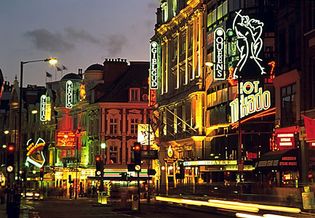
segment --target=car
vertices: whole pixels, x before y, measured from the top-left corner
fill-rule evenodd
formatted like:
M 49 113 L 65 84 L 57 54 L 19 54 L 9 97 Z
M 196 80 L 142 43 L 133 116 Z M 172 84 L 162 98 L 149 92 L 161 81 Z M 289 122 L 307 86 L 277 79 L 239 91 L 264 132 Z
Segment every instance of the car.
M 21 197 L 28 200 L 42 200 L 43 198 L 43 197 L 38 190 L 33 189 L 30 189 L 26 190 L 24 193 L 24 190 L 21 194 Z

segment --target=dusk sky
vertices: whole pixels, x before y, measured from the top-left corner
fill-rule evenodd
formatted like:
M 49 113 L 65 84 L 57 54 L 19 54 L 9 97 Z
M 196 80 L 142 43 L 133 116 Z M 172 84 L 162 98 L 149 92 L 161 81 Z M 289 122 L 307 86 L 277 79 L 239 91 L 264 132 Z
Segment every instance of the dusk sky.
M 0 68 L 4 75 L 5 80 L 13 82 L 15 76 L 20 76 L 20 61 L 26 61 L 54 57 L 58 58 L 60 66 L 64 65 L 68 70 L 64 71 L 63 75 L 68 72 L 77 72 L 79 68 L 85 69 L 96 62 L 102 64 L 105 58 L 123 58 L 129 61 L 149 60 L 149 41 L 154 32 L 154 25 L 156 21 L 156 9 L 159 4 L 159 0 L 55 0 L 51 1 L 45 0 L 2 0 L 0 8 Z M 30 63 L 24 65 L 24 74 L 23 85 L 30 84 L 44 85 L 46 78 L 46 72 L 52 73 L 53 77 L 47 81 L 55 81 L 55 69 L 44 63 Z M 61 78 L 61 73 L 57 71 L 57 79 Z

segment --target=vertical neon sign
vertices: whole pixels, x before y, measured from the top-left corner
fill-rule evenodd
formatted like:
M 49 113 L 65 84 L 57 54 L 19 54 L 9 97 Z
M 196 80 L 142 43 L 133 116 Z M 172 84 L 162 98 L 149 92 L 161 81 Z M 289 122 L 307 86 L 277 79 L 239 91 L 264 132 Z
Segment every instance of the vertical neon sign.
M 224 80 L 226 79 L 225 72 L 225 43 L 224 45 L 225 39 L 225 32 L 223 28 L 220 27 L 216 29 L 214 33 L 214 80 Z
M 68 80 L 66 83 L 66 105 L 65 103 L 66 108 L 72 108 L 73 104 L 73 85 L 72 81 Z
M 151 50 L 150 57 L 150 89 L 158 89 L 158 84 L 157 67 L 157 59 L 158 43 L 154 41 L 152 41 L 150 45 L 150 52 Z
M 46 108 L 47 102 L 46 95 L 42 95 L 40 98 L 40 121 L 46 121 Z

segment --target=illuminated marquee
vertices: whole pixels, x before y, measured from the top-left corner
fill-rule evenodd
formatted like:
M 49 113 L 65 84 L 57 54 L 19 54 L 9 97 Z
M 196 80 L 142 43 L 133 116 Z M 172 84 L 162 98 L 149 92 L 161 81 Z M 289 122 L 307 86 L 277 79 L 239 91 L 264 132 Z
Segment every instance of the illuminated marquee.
M 158 89 L 158 83 L 157 66 L 157 59 L 158 43 L 154 41 L 152 41 L 150 45 L 150 49 L 151 53 L 150 54 L 150 89 Z
M 261 86 L 260 88 L 259 85 L 259 81 L 254 81 L 252 82 L 248 81 L 244 83 L 240 81 L 240 103 L 238 98 L 234 99 L 230 104 L 231 112 L 231 122 L 233 123 L 246 116 L 260 111 L 269 109 L 271 105 L 271 96 L 270 91 L 267 90 L 263 91 Z M 239 107 L 240 109 L 240 114 L 239 111 Z
M 26 156 L 27 156 L 26 160 L 26 164 L 28 167 L 30 163 L 31 164 L 39 168 L 43 167 L 43 166 L 45 162 L 45 158 L 43 153 L 43 149 L 45 145 L 45 141 L 41 138 L 38 138 L 37 142 L 34 145 L 34 141 L 31 139 L 30 138 L 27 142 L 27 152 Z
M 220 27 L 221 28 L 217 28 L 214 33 L 214 80 L 225 80 L 225 42 L 224 44 L 225 38 L 225 33 L 224 29 Z
M 72 108 L 73 104 L 73 85 L 72 81 L 68 80 L 66 83 L 66 102 L 65 107 L 68 108 Z

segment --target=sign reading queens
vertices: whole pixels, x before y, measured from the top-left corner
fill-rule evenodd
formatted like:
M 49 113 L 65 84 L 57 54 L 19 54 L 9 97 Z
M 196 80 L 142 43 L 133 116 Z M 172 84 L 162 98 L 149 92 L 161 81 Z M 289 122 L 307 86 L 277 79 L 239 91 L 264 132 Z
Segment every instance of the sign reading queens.
M 220 27 L 216 29 L 214 33 L 214 80 L 225 80 L 226 76 L 225 78 L 225 32 L 223 28 Z

